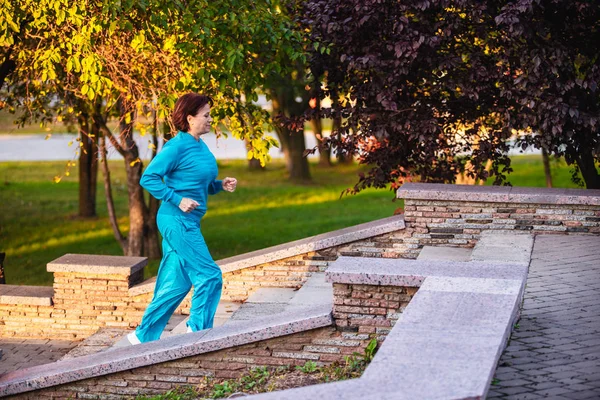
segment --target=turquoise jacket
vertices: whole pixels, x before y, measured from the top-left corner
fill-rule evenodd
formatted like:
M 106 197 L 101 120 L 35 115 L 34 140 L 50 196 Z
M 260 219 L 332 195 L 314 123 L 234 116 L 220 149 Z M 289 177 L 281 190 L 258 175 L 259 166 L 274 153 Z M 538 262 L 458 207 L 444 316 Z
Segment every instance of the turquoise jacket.
M 222 181 L 217 179 L 218 169 L 215 157 L 202 139 L 197 140 L 190 134 L 180 131 L 177 135 L 167 142 L 150 163 L 143 174 L 140 183 L 150 194 L 162 202 L 159 213 L 163 214 L 178 215 L 200 220 L 207 211 L 207 198 L 209 194 L 215 194 L 223 190 Z M 197 201 L 200 205 L 190 213 L 185 213 L 178 208 L 183 197 Z

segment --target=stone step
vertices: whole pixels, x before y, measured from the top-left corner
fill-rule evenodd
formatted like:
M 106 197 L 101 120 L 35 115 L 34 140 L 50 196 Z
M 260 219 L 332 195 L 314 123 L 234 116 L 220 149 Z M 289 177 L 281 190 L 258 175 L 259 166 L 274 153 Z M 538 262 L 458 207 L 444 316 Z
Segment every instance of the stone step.
M 247 300 L 244 304 L 253 303 L 288 303 L 294 296 L 297 290 L 292 288 L 276 288 L 264 287 L 260 288 L 250 295 Z
M 480 238 L 473 250 L 471 257 L 471 261 L 490 261 L 504 263 L 514 263 L 529 264 L 534 240 L 533 236 L 529 232 L 517 233 L 512 231 L 508 232 L 498 231 L 488 231 L 482 233 Z
M 240 321 L 247 321 L 279 314 L 289 310 L 320 305 L 327 305 L 332 303 L 333 295 L 332 285 L 325 281 L 325 273 L 313 273 L 300 289 L 264 287 L 259 289 L 250 295 L 247 301 L 243 303 L 239 303 L 223 301 L 219 303 L 215 317 L 214 326 L 230 325 Z M 187 333 L 187 323 L 189 316 L 180 320 L 172 330 L 166 329 L 161 338 Z
M 240 303 L 228 301 L 221 301 L 218 305 L 214 320 L 213 326 L 216 327 L 221 326 L 230 319 L 233 314 L 235 314 L 242 304 Z M 187 321 L 189 320 L 189 316 L 183 316 L 184 318 L 172 329 L 170 331 L 166 329 L 161 338 L 167 337 L 173 335 L 183 334 L 187 332 Z
M 325 280 L 325 273 L 314 273 L 296 293 L 294 297 L 290 300 L 288 310 L 291 307 L 311 307 L 311 306 L 332 304 L 333 300 L 333 285 Z
M 465 262 L 470 261 L 471 257 L 472 249 L 470 248 L 449 247 L 435 246 L 424 246 L 421 251 L 417 259 L 421 261 L 452 261 Z

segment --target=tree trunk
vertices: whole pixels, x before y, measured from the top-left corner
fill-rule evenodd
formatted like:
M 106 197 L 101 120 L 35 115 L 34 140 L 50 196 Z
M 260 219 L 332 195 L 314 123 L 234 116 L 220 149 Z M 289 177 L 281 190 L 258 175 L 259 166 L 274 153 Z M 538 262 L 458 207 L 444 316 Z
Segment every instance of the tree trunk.
M 160 258 L 160 248 L 158 242 L 158 230 L 156 226 L 156 211 L 158 207 L 158 202 L 150 201 L 150 209 L 145 202 L 143 189 L 140 184 L 143 166 L 139 155 L 139 151 L 133 137 L 133 118 L 126 119 L 127 114 L 131 112 L 123 102 L 119 102 L 120 111 L 119 140 L 114 137 L 106 125 L 106 120 L 99 116 L 95 116 L 95 120 L 100 121 L 103 135 L 110 140 L 112 144 L 123 157 L 125 166 L 127 183 L 129 212 L 129 233 L 126 238 L 120 233 L 114 213 L 114 206 L 112 212 L 111 222 L 116 239 L 122 243 L 122 247 L 126 256 L 147 256 L 151 258 Z M 103 158 L 103 172 L 108 169 L 105 159 L 104 141 L 102 150 Z M 105 187 L 110 188 L 110 176 L 105 172 Z M 109 203 L 109 216 L 111 213 L 112 199 Z
M 545 175 L 546 182 L 546 186 L 547 188 L 551 188 L 553 187 L 552 182 L 551 169 L 550 167 L 549 156 L 545 148 L 542 147 L 542 156 Z
M 339 164 L 352 164 L 353 158 L 351 154 L 344 153 L 339 147 L 336 152 L 336 158 Z M 341 127 L 342 121 L 340 117 L 334 117 L 332 123 L 332 134 L 337 135 L 337 139 L 340 144 L 341 142 L 341 132 L 339 131 Z
M 133 113 L 124 100 L 120 100 L 119 105 L 120 111 L 119 136 L 123 153 L 127 187 L 128 193 L 129 217 L 129 231 L 127 239 L 128 245 L 126 256 L 142 256 L 144 248 L 144 235 L 146 219 L 149 212 L 145 203 L 143 189 L 140 184 L 143 166 L 139 155 L 139 151 L 133 136 L 133 122 L 134 118 Z
M 5 253 L 3 252 L 1 253 L 0 254 L 0 284 L 6 284 L 4 268 Z
M 319 157 L 319 161 L 318 165 L 322 167 L 329 167 L 332 165 L 331 160 L 331 149 L 328 147 L 323 145 L 324 138 L 322 132 L 322 123 L 321 119 L 316 118 L 311 120 L 310 121 L 311 127 L 317 141 L 318 145 Z
M 592 149 L 580 149 L 580 153 L 577 155 L 576 159 L 583 178 L 586 184 L 587 189 L 600 189 L 600 176 L 596 167 L 595 162 L 592 151 Z
M 296 182 L 307 182 L 311 180 L 308 161 L 304 154 L 306 147 L 304 135 L 304 129 L 291 131 L 287 126 L 277 123 L 275 127 L 277 133 L 281 144 L 288 174 L 290 180 Z M 302 112 L 302 106 L 297 103 L 294 97 L 293 91 L 286 87 L 282 87 L 272 91 L 273 115 L 294 115 L 299 116 Z
M 87 114 L 82 113 L 79 117 L 80 135 L 82 146 L 80 147 L 79 164 L 79 217 L 96 217 L 96 193 L 98 166 L 98 147 L 96 141 L 98 137 L 97 125 L 91 122 Z

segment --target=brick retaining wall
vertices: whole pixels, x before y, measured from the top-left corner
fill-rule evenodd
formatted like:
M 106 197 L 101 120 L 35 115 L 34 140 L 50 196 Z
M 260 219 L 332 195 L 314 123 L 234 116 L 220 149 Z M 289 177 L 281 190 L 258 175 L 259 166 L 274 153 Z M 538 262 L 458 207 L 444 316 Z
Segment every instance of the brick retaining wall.
M 516 188 L 508 187 L 480 187 L 457 185 L 427 184 L 418 184 L 410 183 L 402 186 L 397 195 L 405 199 L 405 217 L 406 231 L 403 243 L 412 248 L 407 251 L 407 256 L 416 257 L 423 246 L 437 246 L 474 247 L 483 231 L 495 230 L 504 231 L 525 231 L 530 233 L 557 234 L 600 234 L 600 190 Z
M 356 352 L 361 353 L 373 337 L 382 342 L 416 291 L 416 287 L 334 284 L 334 325 L 212 352 L 109 374 L 25 393 L 12 397 L 18 399 L 62 398 L 111 399 L 134 398 L 138 395 L 152 395 L 161 394 L 178 386 L 200 384 L 208 375 L 220 378 L 236 378 L 251 368 L 261 366 L 275 367 L 285 365 L 293 366 L 304 365 L 308 360 L 327 365 L 336 361 L 343 362 L 345 357 Z

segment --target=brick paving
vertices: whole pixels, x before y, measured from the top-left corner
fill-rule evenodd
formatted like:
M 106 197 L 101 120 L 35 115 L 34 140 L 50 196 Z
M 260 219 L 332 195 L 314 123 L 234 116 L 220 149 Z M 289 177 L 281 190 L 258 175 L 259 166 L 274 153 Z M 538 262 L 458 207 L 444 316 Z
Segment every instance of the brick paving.
M 513 330 L 510 342 L 501 358 L 487 399 L 600 399 L 600 236 L 570 236 L 538 235 L 535 241 L 520 320 Z
M 3 354 L 0 360 L 0 374 L 38 365 L 49 363 L 57 360 L 66 354 L 73 348 L 77 346 L 79 342 L 44 339 L 16 339 L 0 338 L 0 348 Z

